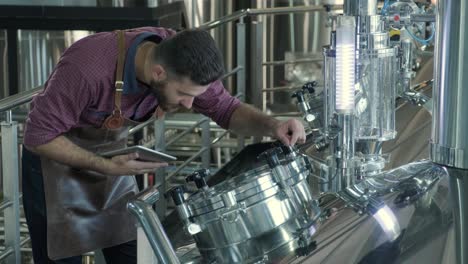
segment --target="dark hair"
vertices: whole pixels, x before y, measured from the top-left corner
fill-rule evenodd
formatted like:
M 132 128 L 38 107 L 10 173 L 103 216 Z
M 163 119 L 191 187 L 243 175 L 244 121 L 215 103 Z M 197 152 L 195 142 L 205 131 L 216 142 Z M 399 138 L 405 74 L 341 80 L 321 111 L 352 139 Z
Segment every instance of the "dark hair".
M 174 74 L 178 77 L 189 77 L 192 82 L 201 85 L 206 85 L 217 80 L 223 75 L 224 71 L 223 58 L 214 40 L 207 31 L 196 29 L 191 30 L 186 30 L 160 42 L 156 48 L 155 62 L 160 63 L 165 67 L 169 75 Z

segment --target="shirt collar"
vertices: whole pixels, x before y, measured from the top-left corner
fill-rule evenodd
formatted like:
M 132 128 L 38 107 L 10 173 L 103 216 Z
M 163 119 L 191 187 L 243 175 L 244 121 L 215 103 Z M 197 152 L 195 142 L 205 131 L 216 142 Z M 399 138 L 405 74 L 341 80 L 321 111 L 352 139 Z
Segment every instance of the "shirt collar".
M 145 32 L 138 35 L 132 42 L 130 47 L 128 48 L 125 61 L 124 70 L 124 77 L 123 94 L 134 94 L 140 92 L 139 85 L 137 81 L 135 69 L 135 58 L 138 45 L 142 42 L 146 40 L 155 41 L 153 42 L 159 43 L 162 39 L 161 37 L 154 33 L 149 32 Z

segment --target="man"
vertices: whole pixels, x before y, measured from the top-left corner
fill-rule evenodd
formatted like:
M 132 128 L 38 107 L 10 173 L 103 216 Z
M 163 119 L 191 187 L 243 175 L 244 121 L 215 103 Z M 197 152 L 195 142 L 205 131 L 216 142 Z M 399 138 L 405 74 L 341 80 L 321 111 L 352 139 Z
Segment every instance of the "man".
M 123 155 L 105 159 L 95 154 L 125 146 L 129 127 L 154 116 L 159 117 L 165 112 L 174 112 L 181 108 L 193 109 L 211 118 L 221 126 L 243 135 L 272 136 L 289 145 L 305 141 L 305 132 L 301 123 L 293 119 L 281 122 L 264 114 L 229 95 L 219 80 L 223 73 L 222 57 L 213 40 L 207 32 L 198 30 L 188 30 L 177 34 L 169 29 L 147 27 L 130 30 L 98 33 L 78 41 L 65 51 L 56 67 L 46 83 L 44 91 L 34 98 L 25 128 L 23 162 L 23 195 L 24 207 L 32 242 L 33 254 L 35 263 L 70 263 L 81 263 L 81 254 L 101 248 L 108 263 L 136 263 L 135 230 L 133 219 L 126 211 L 126 202 L 137 192 L 134 177 L 118 177 L 146 173 L 168 164 L 163 163 L 139 161 L 137 154 Z

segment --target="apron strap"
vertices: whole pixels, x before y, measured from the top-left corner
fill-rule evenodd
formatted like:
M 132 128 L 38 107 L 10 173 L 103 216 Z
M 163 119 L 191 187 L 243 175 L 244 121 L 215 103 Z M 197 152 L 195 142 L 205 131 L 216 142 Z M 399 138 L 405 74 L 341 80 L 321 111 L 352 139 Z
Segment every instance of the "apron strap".
M 117 30 L 118 38 L 118 56 L 116 73 L 115 88 L 115 109 L 119 111 L 120 111 L 121 107 L 121 98 L 123 90 L 123 84 L 124 86 L 123 77 L 124 65 L 126 53 L 125 44 L 124 31 L 120 30 Z
M 116 129 L 122 127 L 124 123 L 124 119 L 121 112 L 121 99 L 123 91 L 124 82 L 123 81 L 123 75 L 124 67 L 126 52 L 125 42 L 124 31 L 120 30 L 117 30 L 118 44 L 118 55 L 116 72 L 115 79 L 114 109 L 112 113 L 104 122 L 103 127 L 110 129 Z

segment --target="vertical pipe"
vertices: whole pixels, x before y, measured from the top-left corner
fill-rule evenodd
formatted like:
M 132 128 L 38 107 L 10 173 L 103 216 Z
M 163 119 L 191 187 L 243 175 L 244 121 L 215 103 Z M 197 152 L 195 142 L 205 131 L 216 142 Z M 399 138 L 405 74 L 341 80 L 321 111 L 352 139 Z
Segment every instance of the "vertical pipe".
M 191 28 L 195 28 L 196 26 L 196 18 L 195 20 L 196 14 L 196 0 L 191 0 L 191 12 L 192 10 L 191 15 L 192 15 L 191 22 Z
M 8 123 L 12 123 L 13 119 L 12 121 L 12 110 L 9 110 L 5 112 L 5 122 Z
M 431 158 L 433 162 L 447 166 L 452 196 L 452 202 L 454 206 L 456 249 L 456 263 L 463 264 L 468 264 L 468 221 L 468 205 L 467 201 L 468 197 L 468 121 L 466 117 L 468 113 L 468 105 L 466 101 L 468 97 L 468 90 L 465 86 L 468 81 L 468 66 L 466 62 L 466 47 L 468 43 L 468 34 L 463 33 L 467 23 L 468 10 L 466 1 L 452 0 L 438 0 L 438 4 L 436 21 L 437 25 L 435 57 L 434 58 L 434 79 L 433 98 L 434 102 L 431 143 Z
M 468 234 L 467 230 L 468 204 L 467 202 L 468 198 L 468 170 L 462 170 L 454 168 L 447 168 L 449 174 L 449 178 L 450 188 L 452 199 L 452 204 L 454 211 L 455 233 L 456 257 L 457 261 L 454 263 L 463 264 L 468 264 Z
M 236 76 L 237 80 L 236 79 L 237 85 L 237 93 L 241 95 L 241 101 L 245 101 L 245 97 L 246 75 L 246 55 L 245 51 L 246 45 L 246 26 L 242 18 L 239 21 L 236 26 L 237 40 L 237 66 L 242 67 L 242 70 L 238 72 Z
M 259 109 L 265 111 L 264 107 L 263 94 L 263 64 L 263 43 L 262 39 L 263 33 L 263 23 L 259 21 L 255 21 L 251 23 L 251 49 L 250 56 L 251 54 L 250 76 L 250 88 L 249 97 L 252 104 Z M 261 137 L 254 137 L 254 142 L 261 142 Z
M 335 184 L 334 188 L 339 191 L 350 186 L 354 185 L 355 180 L 354 169 L 354 163 L 355 145 L 353 132 L 354 128 L 354 115 L 350 114 L 339 114 L 338 117 L 338 122 L 342 130 L 339 135 L 338 150 L 337 174 L 333 176 L 335 179 Z
M 237 66 L 241 66 L 242 70 L 239 71 L 236 76 L 237 80 L 236 79 L 237 87 L 237 94 L 241 95 L 240 100 L 245 102 L 246 97 L 246 93 L 245 89 L 246 85 L 246 56 L 245 52 L 246 44 L 246 26 L 242 17 L 236 25 L 237 43 L 237 48 L 236 52 L 237 56 Z M 237 151 L 240 152 L 244 148 L 245 142 L 245 138 L 242 136 L 238 136 L 238 146 Z
M 151 245 L 143 230 L 141 226 L 137 226 L 137 264 L 139 264 L 158 263 L 157 260 L 156 256 L 154 252 L 151 247 Z
M 210 166 L 211 149 L 210 128 L 210 123 L 209 119 L 205 119 L 200 125 L 202 129 L 201 135 L 202 137 L 202 148 L 204 148 L 207 150 L 203 152 L 201 159 L 202 157 L 202 164 L 203 168 L 209 168 Z
M 265 20 L 264 25 L 264 45 L 267 52 L 265 52 L 265 61 L 274 61 L 276 57 L 275 54 L 276 45 L 275 44 L 276 33 L 275 26 L 275 22 L 276 16 L 272 15 L 270 16 L 264 16 Z M 268 81 L 265 78 L 264 85 L 267 87 L 275 87 L 275 69 L 274 65 L 271 65 L 265 68 L 266 71 L 268 68 L 268 75 L 265 71 L 265 77 L 267 77 Z M 266 103 L 275 104 L 275 93 L 264 93 Z M 275 1 L 271 1 L 272 7 L 276 6 L 275 5 Z M 268 51 L 268 56 L 267 54 Z
M 468 169 L 468 120 L 466 117 L 468 114 L 468 105 L 466 101 L 468 98 L 468 89 L 465 88 L 468 81 L 468 66 L 466 60 L 466 48 L 468 44 L 468 34 L 463 33 L 468 20 L 468 11 L 466 1 L 448 0 L 443 1 L 438 1 L 438 6 L 436 43 L 437 47 L 435 51 L 434 74 L 435 72 L 433 95 L 434 103 L 431 150 L 431 157 L 434 162 L 452 167 L 463 169 Z
M 165 121 L 164 117 L 157 119 L 154 123 L 154 127 L 155 149 L 163 152 L 166 150 L 165 129 Z M 155 185 L 161 192 L 165 193 L 167 186 L 166 178 L 167 174 L 166 168 L 158 168 L 155 172 L 154 181 L 155 179 Z M 164 219 L 166 214 L 167 208 L 167 204 L 166 199 L 161 199 L 157 204 L 156 202 L 155 208 L 156 212 L 160 219 Z
M 291 51 L 294 52 L 295 52 L 295 30 L 294 15 L 292 12 L 290 15 L 289 13 L 289 17 L 290 35 L 290 39 Z M 289 0 L 289 6 L 292 7 L 294 6 L 293 1 L 294 0 Z
M 251 58 L 250 87 L 250 99 L 252 104 L 258 108 L 263 110 L 263 91 L 262 93 L 263 85 L 262 71 L 263 67 L 263 57 L 262 28 L 262 22 L 255 21 L 250 25 L 252 26 L 251 35 L 252 42 L 251 49 Z
M 21 264 L 20 243 L 20 233 L 19 200 L 19 167 L 18 138 L 17 136 L 18 126 L 17 122 L 2 122 L 1 125 L 2 162 L 3 186 L 4 199 L 12 202 L 12 204 L 4 210 L 5 244 L 5 248 L 11 247 L 14 252 L 7 257 L 5 263 L 8 264 Z
M 127 203 L 128 210 L 135 216 L 143 229 L 155 254 L 161 264 L 179 264 L 180 262 L 175 253 L 158 217 L 152 208 L 152 206 L 159 198 L 159 193 L 155 187 L 146 190 L 137 198 Z

